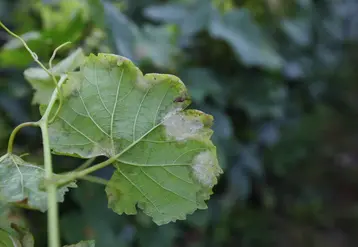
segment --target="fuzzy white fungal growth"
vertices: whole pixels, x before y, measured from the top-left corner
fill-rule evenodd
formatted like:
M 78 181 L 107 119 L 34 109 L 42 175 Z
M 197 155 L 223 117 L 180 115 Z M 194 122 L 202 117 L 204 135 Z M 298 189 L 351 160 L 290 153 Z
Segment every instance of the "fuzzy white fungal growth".
M 207 187 L 213 187 L 216 183 L 216 178 L 220 173 L 215 160 L 211 152 L 207 151 L 203 152 L 202 152 L 195 157 L 193 163 L 193 173 L 196 179 L 203 185 Z
M 163 125 L 165 126 L 167 135 L 171 137 L 173 137 L 178 141 L 182 141 L 194 136 L 197 135 L 204 126 L 203 123 L 198 120 L 194 119 L 190 119 L 184 115 L 182 114 L 176 114 L 170 113 L 164 118 L 164 122 Z

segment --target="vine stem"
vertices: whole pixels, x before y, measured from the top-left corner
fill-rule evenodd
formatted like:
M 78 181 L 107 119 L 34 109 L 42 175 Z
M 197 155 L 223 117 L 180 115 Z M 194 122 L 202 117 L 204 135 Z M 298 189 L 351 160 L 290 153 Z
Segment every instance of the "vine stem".
M 60 243 L 59 230 L 58 228 L 59 224 L 58 216 L 57 193 L 57 185 L 51 183 L 46 186 L 48 197 L 48 212 L 47 216 L 48 222 L 48 235 L 49 233 L 48 241 L 48 247 L 60 247 Z M 44 156 L 45 174 L 45 180 L 51 180 L 53 177 L 52 159 L 51 155 L 48 130 L 48 125 L 47 121 L 42 121 L 40 125 L 42 131 L 43 141 Z
M 37 122 L 26 122 L 17 126 L 13 131 L 10 136 L 8 144 L 8 148 L 7 152 L 11 154 L 13 151 L 13 146 L 15 138 L 17 134 L 22 128 L 26 127 L 35 126 L 39 126 L 39 123 Z
M 91 166 L 95 159 L 95 157 L 90 159 L 89 159 L 83 163 L 83 164 L 76 168 L 73 172 L 75 172 L 83 170 L 89 167 L 90 166 Z
M 62 107 L 63 103 L 63 97 L 62 88 L 60 87 L 56 88 L 59 90 L 59 105 L 57 109 L 55 114 L 54 115 L 50 121 L 49 119 L 49 123 L 52 123 L 55 119 Z M 55 49 L 49 61 L 49 70 L 52 71 L 53 71 L 53 67 L 52 65 L 54 58 L 55 58 L 58 51 L 67 45 L 71 44 L 71 42 L 66 42 Z M 52 79 L 56 84 L 57 86 L 57 81 L 54 74 L 52 72 L 51 75 Z
M 98 177 L 89 175 L 87 175 L 80 178 L 80 179 L 88 181 L 94 183 L 102 185 L 106 185 L 104 186 L 108 185 L 108 180 Z
M 10 30 L 0 21 L 0 27 L 4 28 L 9 34 L 21 41 L 34 60 L 52 79 L 56 88 L 53 93 L 45 112 L 42 117 L 38 122 L 32 122 L 24 123 L 15 128 L 10 137 L 8 148 L 8 153 L 12 153 L 14 140 L 17 134 L 23 127 L 32 126 L 36 126 L 41 128 L 43 143 L 45 173 L 45 180 L 50 181 L 52 180 L 54 176 L 52 164 L 52 159 L 50 145 L 49 135 L 48 131 L 49 119 L 52 109 L 59 95 L 60 97 L 59 102 L 60 100 L 59 106 L 52 120 L 54 119 L 59 112 L 63 102 L 61 87 L 66 80 L 68 75 L 61 76 L 59 83 L 51 71 L 52 69 L 52 62 L 58 50 L 69 43 L 66 43 L 58 47 L 54 52 L 50 60 L 50 70 L 45 67 L 39 60 L 37 54 L 30 49 L 24 39 Z M 48 198 L 48 235 L 49 233 L 48 242 L 48 247 L 60 247 L 59 222 L 57 198 L 57 183 L 49 183 L 46 187 Z
M 48 247 L 60 247 L 59 222 L 57 198 L 57 184 L 49 183 L 46 187 L 47 192 L 48 196 L 48 215 L 47 213 L 48 221 L 48 235 L 49 233 L 48 242 Z M 48 129 L 48 124 L 51 111 L 57 99 L 59 92 L 56 88 L 52 95 L 51 99 L 43 116 L 39 122 L 40 127 L 42 132 L 43 146 L 44 155 L 45 177 L 46 181 L 51 181 L 54 176 L 52 163 L 52 159 Z M 58 84 L 60 88 L 66 80 L 68 75 L 63 75 Z
M 37 54 L 31 50 L 27 44 L 24 39 L 21 38 L 21 37 L 10 30 L 0 21 L 0 26 L 5 29 L 5 31 L 22 42 L 22 43 L 26 49 L 30 54 L 36 63 L 52 78 L 55 85 L 60 94 L 61 98 L 62 96 L 61 91 L 58 89 L 60 88 L 55 77 L 53 75 L 40 61 Z

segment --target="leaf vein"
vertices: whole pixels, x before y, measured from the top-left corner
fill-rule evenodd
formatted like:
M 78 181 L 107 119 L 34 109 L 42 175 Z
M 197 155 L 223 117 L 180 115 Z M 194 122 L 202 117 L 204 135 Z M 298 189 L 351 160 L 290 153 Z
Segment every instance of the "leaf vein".
M 158 167 L 175 166 L 188 166 L 192 165 L 190 163 L 186 164 L 176 164 L 172 163 L 162 164 L 142 164 L 133 162 L 125 161 L 118 159 L 117 160 L 117 161 L 122 163 L 128 165 L 139 167 Z
M 89 116 L 81 113 L 77 112 L 77 110 L 76 110 L 70 105 L 69 104 L 70 109 L 75 113 L 83 117 L 89 118 Z
M 76 91 L 79 93 L 79 96 L 84 107 L 88 115 L 88 116 L 100 131 L 109 137 L 111 136 L 99 126 L 99 125 L 94 119 L 88 110 L 88 109 L 83 99 L 79 90 Z
M 174 173 L 168 170 L 167 167 L 163 166 L 162 168 L 167 172 L 178 179 L 183 180 L 181 181 L 185 182 L 189 184 L 193 184 L 193 183 L 182 178 L 178 176 Z
M 194 203 L 195 204 L 197 203 L 191 199 L 190 199 L 175 192 L 167 188 L 166 188 L 154 179 L 149 175 L 141 168 L 139 169 L 150 179 L 160 187 L 165 190 L 172 193 L 177 196 L 182 198 L 183 199 L 187 200 Z
M 109 110 L 108 109 L 103 100 L 99 87 L 98 83 L 98 79 L 96 65 L 94 62 L 94 66 L 95 78 L 96 80 L 95 85 L 97 89 L 97 92 L 99 96 L 99 98 L 105 110 L 110 114 Z M 84 75 L 84 78 L 92 85 L 93 85 L 88 78 Z
M 98 144 L 85 134 L 79 130 L 66 120 L 64 118 L 60 117 L 61 121 L 62 120 L 69 126 L 78 133 L 80 134 L 94 144 L 96 145 Z
M 152 199 L 148 198 L 146 194 L 129 178 L 119 169 L 116 169 L 134 186 L 141 194 L 142 194 L 144 198 L 152 204 L 157 211 L 158 212 L 162 214 L 163 214 L 158 208 L 151 200 Z
M 164 100 L 166 97 L 168 93 L 170 88 L 171 88 L 171 85 L 169 85 L 166 91 L 166 92 L 162 98 L 160 102 L 156 111 L 155 117 L 153 122 L 153 126 L 155 126 L 159 113 L 159 111 L 164 101 Z
M 143 103 L 148 94 L 151 89 L 152 88 L 149 88 L 144 95 L 141 101 L 136 114 L 133 126 L 133 142 L 137 141 L 136 140 L 135 134 L 136 130 L 137 120 L 139 116 L 140 111 L 143 105 Z
M 114 102 L 113 110 L 111 116 L 110 133 L 110 137 L 112 145 L 113 154 L 115 153 L 115 149 L 113 135 L 114 119 L 115 113 L 117 106 L 120 89 L 120 86 L 122 81 L 124 69 L 122 69 L 121 76 L 118 83 L 116 94 L 115 103 Z M 112 80 L 112 77 L 111 78 Z

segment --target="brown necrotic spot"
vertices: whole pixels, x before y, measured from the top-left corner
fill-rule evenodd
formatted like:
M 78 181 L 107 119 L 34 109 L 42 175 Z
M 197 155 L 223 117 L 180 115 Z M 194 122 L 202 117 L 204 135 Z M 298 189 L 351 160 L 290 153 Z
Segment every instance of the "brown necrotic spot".
M 181 96 L 176 98 L 175 98 L 173 102 L 178 103 L 184 102 L 184 101 L 188 99 L 185 97 Z

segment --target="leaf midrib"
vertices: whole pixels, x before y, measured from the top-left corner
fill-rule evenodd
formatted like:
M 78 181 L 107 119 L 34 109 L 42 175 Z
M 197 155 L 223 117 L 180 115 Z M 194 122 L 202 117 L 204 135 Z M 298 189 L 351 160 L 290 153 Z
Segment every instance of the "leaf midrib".
M 120 89 L 120 86 L 122 82 L 124 69 L 122 69 L 121 75 L 120 79 L 118 83 L 116 95 L 115 101 L 112 112 L 111 116 L 110 133 L 110 137 L 112 145 L 112 154 L 115 154 L 115 147 L 113 135 L 114 119 L 115 114 L 117 106 Z M 113 80 L 110 74 L 109 72 L 110 79 Z

